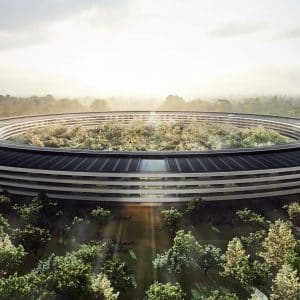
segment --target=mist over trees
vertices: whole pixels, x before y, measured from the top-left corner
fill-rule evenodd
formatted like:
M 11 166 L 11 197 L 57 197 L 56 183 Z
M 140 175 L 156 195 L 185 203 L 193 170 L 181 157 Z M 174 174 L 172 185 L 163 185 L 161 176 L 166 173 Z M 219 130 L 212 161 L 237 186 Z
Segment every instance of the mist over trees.
M 251 113 L 292 116 L 300 116 L 300 97 L 271 96 L 267 97 L 252 97 L 237 100 L 219 99 L 211 100 L 195 99 L 186 101 L 182 97 L 175 95 L 168 95 L 159 108 L 161 110 L 182 110 L 195 111 L 218 112 L 230 112 Z
M 110 109 L 108 104 L 106 100 L 102 99 L 95 99 L 87 101 L 81 101 L 78 99 L 63 98 L 57 99 L 50 95 L 42 96 L 20 97 L 16 97 L 9 95 L 0 95 L 0 117 L 12 116 L 27 115 L 42 114 L 61 113 L 65 113 L 72 112 L 70 113 L 93 111 L 105 111 Z
M 116 98 L 83 98 L 56 98 L 52 95 L 24 97 L 17 97 L 10 95 L 0 95 L 0 117 L 18 116 L 25 115 L 77 112 L 91 112 L 115 110 L 170 110 L 216 112 L 229 112 L 252 113 L 278 115 L 282 115 L 294 117 L 300 116 L 300 97 L 276 96 L 271 96 L 251 97 L 239 99 L 217 99 L 209 100 L 197 98 L 188 100 L 178 95 L 169 95 L 163 100 L 156 99 Z

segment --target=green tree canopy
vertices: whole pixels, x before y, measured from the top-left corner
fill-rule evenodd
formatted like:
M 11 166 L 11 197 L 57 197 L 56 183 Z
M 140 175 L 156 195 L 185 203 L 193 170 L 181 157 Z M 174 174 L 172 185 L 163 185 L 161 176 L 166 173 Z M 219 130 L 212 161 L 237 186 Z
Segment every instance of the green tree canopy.
M 222 275 L 227 276 L 231 276 L 237 280 L 241 282 L 241 284 L 246 286 L 250 284 L 256 283 L 261 284 L 266 276 L 266 267 L 262 264 L 257 261 L 251 262 L 250 263 L 249 256 L 246 252 L 240 239 L 235 237 L 228 243 L 223 266 L 224 270 Z
M 131 269 L 127 262 L 123 261 L 120 257 L 117 256 L 110 259 L 105 260 L 103 265 L 101 269 L 102 273 L 104 273 L 110 281 L 112 286 L 113 286 L 116 291 L 124 291 L 131 288 L 135 288 L 136 286 L 136 282 Z
M 238 210 L 236 214 L 240 219 L 249 225 L 251 225 L 255 230 L 262 229 L 268 229 L 269 226 L 271 222 L 267 220 L 262 216 L 259 214 L 258 214 L 247 208 L 246 208 L 242 210 Z
M 19 266 L 22 262 L 26 254 L 22 245 L 14 246 L 11 241 L 9 236 L 6 234 L 1 234 L 0 237 L 0 274 L 1 276 L 5 276 L 11 274 L 16 271 Z
M 185 213 L 189 215 L 194 215 L 199 213 L 204 206 L 204 202 L 203 201 L 200 197 L 196 197 L 189 201 L 185 210 Z
M 171 273 L 180 273 L 187 269 L 194 270 L 199 267 L 203 269 L 205 273 L 209 270 L 208 269 L 219 265 L 223 258 L 220 249 L 210 244 L 206 245 L 200 245 L 195 238 L 190 232 L 186 233 L 183 230 L 177 231 L 172 247 L 164 253 L 157 255 L 153 262 L 154 267 L 158 269 L 165 269 Z
M 4 193 L 0 194 L 0 207 L 2 211 L 11 208 L 11 199 L 10 195 L 6 192 L 2 192 Z
M 290 224 L 281 220 L 277 220 L 272 224 L 270 225 L 268 233 L 266 237 L 262 243 L 263 248 L 263 252 L 260 253 L 261 257 L 263 257 L 268 265 L 272 267 L 280 268 L 283 262 L 285 257 L 289 252 L 293 252 L 297 244 L 297 242 L 294 237 L 291 230 Z
M 20 217 L 21 218 L 21 222 L 24 224 L 38 225 L 40 222 L 42 218 L 41 212 L 43 207 L 42 201 L 37 197 L 33 199 L 30 203 L 21 205 L 15 205 L 14 208 Z
M 23 228 L 18 228 L 13 230 L 13 235 L 12 233 L 13 239 L 14 241 L 23 245 L 26 251 L 30 251 L 33 250 L 35 254 L 36 252 L 37 254 L 38 249 L 46 245 L 46 244 L 51 238 L 51 236 L 48 230 L 30 225 L 27 225 Z
M 91 289 L 92 291 L 93 299 L 98 300 L 117 300 L 119 295 L 119 292 L 116 293 L 111 285 L 111 283 L 107 277 L 107 276 L 101 273 L 92 277 Z
M 99 224 L 103 224 L 106 223 L 111 216 L 111 214 L 110 210 L 102 208 L 103 207 L 98 206 L 98 207 L 92 210 L 91 213 L 91 219 L 95 222 Z
M 154 282 L 149 288 L 146 292 L 147 299 L 150 300 L 182 300 L 185 298 L 185 294 L 182 290 L 179 284 L 180 283 L 173 284 L 169 283 L 163 284 L 158 282 Z
M 177 230 L 179 222 L 182 217 L 182 213 L 173 207 L 169 209 L 165 209 L 161 211 L 163 222 L 169 229 L 171 233 L 172 233 Z
M 18 276 L 16 273 L 8 278 L 0 277 L 0 299 L 11 300 L 28 300 L 47 299 L 47 298 L 40 297 L 43 295 L 50 294 L 43 287 L 43 279 L 35 272 L 31 272 L 22 276 Z
M 300 290 L 300 284 L 299 279 L 297 275 L 297 272 L 289 265 L 286 264 L 282 265 L 273 281 L 272 290 L 270 297 L 271 300 L 295 300 L 299 294 Z
M 293 202 L 286 205 L 283 207 L 287 209 L 287 210 L 290 220 L 298 226 L 300 225 L 300 206 L 299 202 Z
M 48 274 L 47 281 L 50 288 L 55 291 L 58 295 L 71 298 L 72 299 L 83 299 L 88 296 L 88 292 L 89 292 L 87 288 L 90 284 L 91 277 L 90 277 L 92 270 L 91 265 L 85 263 L 80 259 L 73 255 L 65 255 L 67 256 L 56 257 L 54 262 L 54 266 Z

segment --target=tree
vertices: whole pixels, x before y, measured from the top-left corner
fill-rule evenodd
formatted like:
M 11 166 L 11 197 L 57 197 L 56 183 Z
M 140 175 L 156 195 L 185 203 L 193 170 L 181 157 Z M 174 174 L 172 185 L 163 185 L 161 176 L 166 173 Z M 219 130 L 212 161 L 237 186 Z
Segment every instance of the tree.
M 290 219 L 295 225 L 299 226 L 300 224 L 300 204 L 297 202 L 293 202 L 289 204 L 284 206 L 285 210 L 286 208 Z
M 91 265 L 85 263 L 80 259 L 72 255 L 68 255 L 64 256 L 59 256 L 54 258 L 53 266 L 48 274 L 47 278 L 48 288 L 53 290 L 59 295 L 68 299 L 84 299 L 85 296 L 88 296 L 89 289 L 87 288 L 90 284 L 90 278 L 92 271 Z
M 240 238 L 243 244 L 247 250 L 256 256 L 259 251 L 261 251 L 261 244 L 265 237 L 266 237 L 267 231 L 264 229 L 260 229 L 262 230 L 257 230 L 254 232 L 250 232 L 248 235 L 242 236 Z
M 84 244 L 80 245 L 78 249 L 77 250 L 70 253 L 71 254 L 75 256 L 77 258 L 81 259 L 83 262 L 91 264 L 96 260 L 104 260 L 106 253 L 107 248 L 107 244 L 104 242 L 90 242 L 92 243 Z
M 185 213 L 189 215 L 195 215 L 199 213 L 204 206 L 204 202 L 203 201 L 200 197 L 196 197 L 189 201 L 186 208 Z
M 261 257 L 263 257 L 268 265 L 272 267 L 280 268 L 283 262 L 286 255 L 290 252 L 294 251 L 295 247 L 296 247 L 297 243 L 291 231 L 290 224 L 281 220 L 276 220 L 275 223 L 271 224 L 267 235 L 263 242 L 262 241 L 263 252 L 260 253 Z
M 186 104 L 183 98 L 179 96 L 175 95 L 168 95 L 164 101 L 161 106 L 161 109 L 171 110 L 175 110 L 182 109 L 184 108 Z
M 178 226 L 178 224 L 183 214 L 173 207 L 171 208 L 162 210 L 161 212 L 163 219 L 164 224 L 168 227 L 170 232 L 172 233 L 176 231 Z
M 42 297 L 40 296 L 48 294 L 45 289 L 41 286 L 43 285 L 43 281 L 40 277 L 36 272 L 33 271 L 29 273 L 19 277 L 16 273 L 13 275 L 7 278 L 0 277 L 0 299 L 10 300 L 14 300 L 19 299 L 17 300 L 40 299 L 51 299 L 51 297 Z
M 53 291 L 55 294 L 63 299 L 83 299 L 88 298 L 91 290 L 90 288 L 92 275 L 92 267 L 90 263 L 85 262 L 80 258 L 75 255 L 76 251 L 71 253 L 68 253 L 64 256 L 56 256 L 53 254 L 49 256 L 46 260 L 40 261 L 35 271 L 41 279 L 46 290 Z
M 51 291 L 55 291 L 55 293 L 61 297 L 65 297 L 68 299 L 100 299 L 102 300 L 109 299 L 113 300 L 117 298 L 105 298 L 104 296 L 109 294 L 109 290 L 113 291 L 110 287 L 110 283 L 104 274 L 96 274 L 92 272 L 92 265 L 94 265 L 95 261 L 103 261 L 105 257 L 106 244 L 101 242 L 93 242 L 86 244 L 82 244 L 78 249 L 71 252 L 67 252 L 64 256 L 56 256 L 53 254 L 46 259 L 39 262 L 37 267 L 35 270 L 43 280 L 46 288 Z M 106 290 L 102 290 L 102 287 L 106 287 Z M 112 295 L 116 295 L 114 292 Z
M 295 252 L 297 251 L 294 251 L 290 252 L 285 255 L 283 264 L 289 264 L 294 269 L 298 272 L 300 273 L 300 258 L 299 253 Z
M 25 224 L 38 225 L 40 222 L 42 218 L 41 217 L 41 211 L 43 207 L 41 200 L 36 197 L 28 204 L 20 205 L 22 206 L 15 205 L 14 208 L 20 217 L 22 222 Z
M 56 258 L 56 256 L 53 252 L 48 258 L 43 260 L 39 260 L 37 266 L 34 271 L 40 276 L 38 277 L 47 277 L 49 273 L 51 273 L 53 270 L 55 266 Z
M 91 216 L 93 221 L 100 225 L 101 224 L 105 224 L 111 216 L 111 214 L 110 210 L 107 210 L 99 206 L 98 207 L 92 210 L 91 212 Z
M 12 234 L 14 242 L 20 243 L 23 245 L 26 251 L 31 251 L 32 249 L 36 255 L 38 250 L 38 249 L 46 245 L 46 244 L 51 238 L 51 236 L 48 230 L 30 225 L 26 225 L 23 229 L 19 229 L 19 228 L 13 230 L 13 234 Z
M 148 300 L 182 300 L 185 298 L 185 294 L 182 290 L 179 284 L 180 283 L 173 284 L 169 283 L 163 284 L 156 281 L 149 288 L 146 292 L 146 295 Z
M 249 266 L 248 262 L 249 256 L 250 255 L 247 255 L 245 250 L 240 239 L 239 238 L 235 238 L 228 242 L 227 250 L 225 254 L 225 261 L 224 266 L 223 264 L 224 270 L 223 275 L 228 276 L 228 275 L 232 275 L 235 279 L 239 280 L 243 283 L 247 283 L 248 279 L 247 278 L 247 273 Z
M 185 233 L 183 229 L 177 232 L 173 242 L 173 246 L 168 250 L 164 253 L 157 255 L 153 262 L 154 267 L 158 269 L 165 268 L 171 273 L 181 273 L 184 269 L 191 268 L 195 268 L 196 264 L 195 257 L 195 253 L 199 251 L 200 246 L 191 232 Z
M 9 209 L 11 206 L 11 198 L 9 194 L 7 193 L 9 192 L 2 192 L 4 193 L 0 194 L 0 207 L 2 211 L 5 210 Z
M 54 222 L 57 218 L 62 212 L 58 210 L 58 204 L 56 201 L 49 199 L 47 195 L 43 193 L 40 193 L 35 199 L 39 200 L 40 201 L 42 205 L 41 212 L 40 211 L 41 217 L 40 224 L 43 226 L 48 227 L 52 227 Z
M 225 112 L 231 112 L 232 110 L 232 104 L 229 100 L 225 99 L 218 99 L 217 101 L 216 99 L 215 105 L 215 109 L 216 111 Z
M 10 229 L 10 225 L 8 223 L 7 219 L 3 217 L 3 216 L 0 212 L 0 235 L 4 233 L 7 233 Z
M 297 275 L 297 273 L 290 265 L 284 264 L 283 264 L 279 270 L 275 278 L 272 282 L 273 282 L 272 288 L 272 292 L 270 296 L 270 300 L 295 300 L 300 291 L 300 286 L 299 279 Z
M 227 250 L 225 254 L 225 261 L 223 265 L 224 270 L 222 275 L 227 276 L 232 276 L 237 280 L 241 282 L 241 284 L 246 285 L 252 284 L 254 283 L 261 284 L 266 276 L 267 271 L 265 266 L 257 261 L 255 261 L 250 263 L 249 259 L 249 255 L 247 255 L 242 243 L 239 238 L 235 237 L 228 243 Z
M 86 220 L 83 218 L 82 218 L 75 216 L 73 219 L 71 224 L 74 226 L 79 225 L 85 224 L 88 223 L 88 220 Z
M 118 295 L 114 290 L 108 276 L 102 272 L 103 266 L 97 268 L 100 273 L 94 273 L 92 266 L 96 260 L 104 261 L 105 243 L 97 242 L 81 245 L 77 250 L 67 253 L 63 256 L 50 255 L 46 260 L 39 261 L 37 267 L 27 274 L 20 276 L 16 274 L 7 278 L 0 278 L 0 299 L 14 300 L 17 299 L 23 300 L 34 299 L 76 299 L 82 300 L 86 299 L 97 300 L 113 300 L 117 299 Z M 111 273 L 116 272 L 120 280 L 127 281 L 126 275 L 124 272 L 124 265 L 118 263 L 116 268 L 111 268 Z
M 202 296 L 198 290 L 192 290 L 192 300 L 239 300 L 238 296 L 234 293 L 227 289 L 225 288 L 221 287 L 219 288 L 214 290 L 210 290 L 203 295 Z
M 91 104 L 90 109 L 92 110 L 90 111 L 96 112 L 101 111 L 105 111 L 109 110 L 109 107 L 107 101 L 104 99 L 95 99 Z
M 242 105 L 243 103 L 243 112 L 250 113 L 257 113 L 263 111 L 263 108 L 261 106 L 261 100 L 258 98 L 246 98 L 248 99 L 244 99 Z
M 11 241 L 8 235 L 4 234 L 0 236 L 0 275 L 3 276 L 10 274 L 11 274 L 16 271 L 18 267 L 22 262 L 26 254 L 22 245 L 14 246 Z
M 119 292 L 115 293 L 110 281 L 109 280 L 106 275 L 105 275 L 101 273 L 92 277 L 91 288 L 93 299 L 98 300 L 117 300 L 119 295 Z
M 127 263 L 119 258 L 120 257 L 114 257 L 111 259 L 106 259 L 101 269 L 101 272 L 105 274 L 110 281 L 115 290 L 120 291 L 124 291 L 131 288 L 135 288 L 136 286 L 136 282 L 131 269 Z
M 32 199 L 30 203 L 21 205 L 14 205 L 14 209 L 20 217 L 23 224 L 30 224 L 34 226 L 51 227 L 55 221 L 58 214 L 58 208 L 57 210 L 58 204 L 54 201 L 49 199 L 47 195 L 42 192 Z
M 239 218 L 244 222 L 251 227 L 254 232 L 250 232 L 250 233 L 244 236 L 241 236 L 240 238 L 245 248 L 251 253 L 255 255 L 259 251 L 261 251 L 261 243 L 266 236 L 268 228 L 271 223 L 270 221 L 265 219 L 264 217 L 259 214 L 258 214 L 247 208 L 246 208 L 242 210 L 238 210 L 236 213 Z
M 262 229 L 268 229 L 269 226 L 271 222 L 267 220 L 262 216 L 259 214 L 258 214 L 247 208 L 246 208 L 242 210 L 238 210 L 236 213 L 239 218 L 246 223 L 252 226 L 255 230 Z
M 180 273 L 186 269 L 190 269 L 202 268 L 206 275 L 210 268 L 218 266 L 223 259 L 223 257 L 221 253 L 221 249 L 209 244 L 207 245 L 200 245 L 195 238 L 190 232 L 186 233 L 182 230 L 181 230 L 176 233 L 173 243 L 172 247 L 164 253 L 157 255 L 153 262 L 154 267 L 158 269 L 166 268 L 168 272 L 173 273 Z
M 197 263 L 203 270 L 205 274 L 206 275 L 208 274 L 207 273 L 210 268 L 218 266 L 223 261 L 223 257 L 221 251 L 221 249 L 214 246 L 214 245 L 209 244 L 207 245 L 201 246 L 201 248 L 199 248 L 198 252 L 196 255 L 196 259 Z

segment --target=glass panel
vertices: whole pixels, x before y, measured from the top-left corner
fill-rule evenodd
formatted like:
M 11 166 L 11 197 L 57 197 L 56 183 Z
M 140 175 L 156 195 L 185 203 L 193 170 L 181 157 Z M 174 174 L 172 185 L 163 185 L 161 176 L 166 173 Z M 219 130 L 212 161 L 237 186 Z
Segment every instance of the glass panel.
M 138 170 L 138 171 L 143 172 L 167 172 L 168 170 L 165 160 L 159 159 L 142 159 L 139 165 Z

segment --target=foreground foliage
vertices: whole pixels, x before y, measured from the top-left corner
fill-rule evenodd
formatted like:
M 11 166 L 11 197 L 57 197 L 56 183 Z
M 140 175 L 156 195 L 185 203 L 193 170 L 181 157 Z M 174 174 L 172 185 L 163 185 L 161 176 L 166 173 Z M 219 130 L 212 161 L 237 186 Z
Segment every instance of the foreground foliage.
M 51 254 L 48 258 L 38 261 L 37 265 L 26 273 L 20 269 L 27 258 L 26 255 L 33 257 L 40 256 L 39 249 L 45 246 L 49 241 L 55 228 L 53 222 L 61 215 L 61 220 L 69 225 L 72 219 L 79 220 L 83 218 L 70 216 L 69 221 L 65 220 L 56 202 L 49 200 L 47 196 L 41 194 L 24 204 L 12 203 L 9 196 L 3 197 L 7 210 L 17 213 L 18 227 L 10 226 L 6 218 L 0 214 L 0 299 L 13 300 L 50 300 L 67 299 L 115 300 L 119 298 L 119 294 L 135 286 L 135 279 L 127 262 L 121 257 L 119 252 L 112 242 L 104 241 L 87 242 L 77 246 L 75 250 L 66 252 L 62 255 Z M 98 224 L 103 224 L 103 221 L 110 217 L 111 212 L 97 206 L 89 216 Z M 84 222 L 85 226 L 91 222 Z M 58 234 L 66 234 L 65 231 Z
M 22 245 L 19 244 L 18 246 L 13 245 L 8 234 L 4 234 L 0 236 L 0 276 L 4 276 L 10 274 L 11 274 L 16 271 L 18 267 L 22 262 L 22 261 L 26 254 Z
M 99 299 L 114 300 L 118 298 L 118 292 L 115 292 L 115 288 L 109 279 L 110 273 L 105 274 L 106 270 L 101 268 L 100 273 L 94 273 L 92 266 L 97 259 L 103 259 L 105 255 L 106 247 L 104 243 L 93 243 L 83 245 L 76 251 L 66 253 L 64 256 L 56 256 L 53 254 L 47 259 L 39 263 L 37 267 L 27 274 L 22 276 L 13 275 L 7 279 L 0 278 L 0 299 L 50 299 L 71 299 Z M 113 282 L 117 285 L 118 281 Z
M 229 224 L 238 229 L 224 245 L 224 253 L 215 245 L 202 242 L 203 224 L 197 221 L 209 213 L 210 205 L 197 197 L 182 207 L 157 210 L 166 226 L 174 231 L 159 228 L 169 240 L 167 248 L 162 248 L 153 259 L 153 274 L 157 274 L 160 281 L 148 281 L 146 291 L 137 284 L 134 274 L 135 268 L 134 263 L 137 259 L 137 272 L 143 269 L 144 262 L 136 248 L 129 248 L 134 242 L 122 240 L 121 227 L 116 239 L 105 237 L 105 231 L 118 219 L 130 222 L 131 216 L 112 215 L 111 211 L 99 206 L 86 207 L 78 205 L 76 214 L 69 212 L 69 207 L 62 212 L 58 204 L 50 200 L 44 195 L 40 195 L 29 202 L 15 202 L 5 194 L 5 208 L 0 216 L 0 299 L 15 300 L 67 300 L 72 299 L 113 300 L 127 298 L 133 290 L 141 300 L 144 295 L 148 299 L 236 300 L 240 299 L 263 300 L 265 295 L 270 299 L 298 299 L 300 295 L 300 263 L 299 230 L 291 217 L 298 213 L 299 207 L 298 202 L 293 202 L 285 206 L 292 221 L 279 219 L 271 221 L 257 211 L 246 208 L 232 213 Z M 55 249 L 55 254 L 50 254 L 43 250 L 52 236 L 68 243 L 62 251 Z M 212 224 L 218 224 L 214 219 L 215 211 L 213 206 L 213 212 L 205 219 Z M 51 220 L 61 221 L 61 232 L 55 233 L 55 226 Z M 223 237 L 222 226 L 213 230 L 216 238 Z M 246 224 L 246 229 L 241 236 L 238 227 L 242 224 Z M 204 280 L 194 279 L 196 274 L 198 279 L 199 272 L 208 278 Z M 97 241 L 89 236 L 89 229 L 98 230 L 93 236 Z M 28 259 L 36 259 L 29 270 L 27 267 Z M 191 282 L 187 283 L 182 278 L 191 274 Z M 206 280 L 213 281 L 222 285 L 207 285 Z M 111 217 L 112 223 L 104 226 Z M 219 219 L 224 218 L 220 209 Z M 218 276 L 225 276 L 220 282 Z

